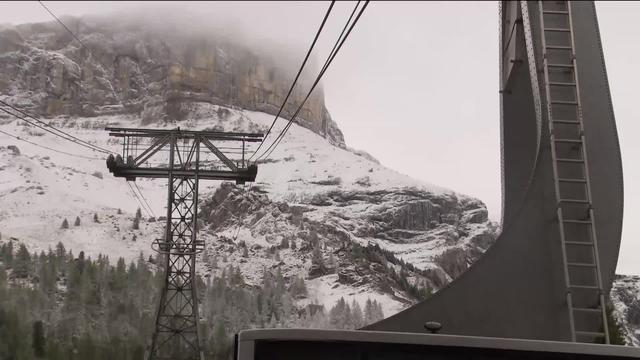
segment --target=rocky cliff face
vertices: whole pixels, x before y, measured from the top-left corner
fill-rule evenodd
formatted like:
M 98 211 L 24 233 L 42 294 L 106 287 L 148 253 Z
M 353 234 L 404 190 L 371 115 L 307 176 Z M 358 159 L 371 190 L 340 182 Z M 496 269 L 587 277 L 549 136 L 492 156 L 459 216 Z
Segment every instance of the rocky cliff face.
M 635 346 L 640 346 L 640 276 L 630 276 L 618 275 L 615 280 L 611 292 L 611 299 L 614 306 L 614 317 L 621 326 L 623 331 L 623 335 L 627 344 Z
M 293 64 L 284 69 L 282 55 L 271 55 L 210 34 L 194 34 L 185 30 L 142 26 L 113 19 L 83 19 L 66 17 L 65 22 L 90 50 L 85 49 L 67 32 L 54 22 L 22 25 L 0 28 L 0 93 L 8 100 L 47 117 L 64 115 L 88 117 L 109 114 L 137 114 L 146 123 L 187 119 L 192 112 L 195 104 L 206 103 L 228 106 L 276 114 L 294 78 L 292 73 L 301 59 L 284 59 Z M 316 89 L 297 118 L 299 124 L 327 138 L 336 145 L 344 146 L 343 136 L 326 109 L 322 89 Z M 311 85 L 304 78 L 294 91 L 282 116 L 289 119 Z

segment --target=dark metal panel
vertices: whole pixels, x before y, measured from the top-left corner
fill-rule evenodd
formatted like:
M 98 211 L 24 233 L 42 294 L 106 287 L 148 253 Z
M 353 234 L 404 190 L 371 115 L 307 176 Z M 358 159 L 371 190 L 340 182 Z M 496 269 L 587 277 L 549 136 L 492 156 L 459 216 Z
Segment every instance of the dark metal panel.
M 592 201 L 596 216 L 596 223 L 603 280 L 606 291 L 610 290 L 617 262 L 622 229 L 623 207 L 623 189 L 622 164 L 617 132 L 602 49 L 594 2 L 571 1 L 574 20 L 575 51 L 578 67 L 585 133 L 590 169 L 592 173 L 590 178 L 593 190 Z
M 506 339 L 483 337 L 444 335 L 440 334 L 421 334 L 393 332 L 304 329 L 255 329 L 241 331 L 238 335 L 240 359 L 253 359 L 255 349 L 254 345 L 268 342 L 277 344 L 276 357 L 287 356 L 289 349 L 288 345 L 297 342 L 303 342 L 311 344 L 322 344 L 324 348 L 331 352 L 317 357 L 325 359 L 333 359 L 337 354 L 333 350 L 336 344 L 345 343 L 361 347 L 384 345 L 399 345 L 394 348 L 401 351 L 391 353 L 394 359 L 404 359 L 400 354 L 405 345 L 414 345 L 427 346 L 417 353 L 419 359 L 427 359 L 438 358 L 427 347 L 436 347 L 440 346 L 458 349 L 471 349 L 477 351 L 471 354 L 473 359 L 477 357 L 485 359 L 478 350 L 488 350 L 497 349 L 496 358 L 503 359 L 502 355 L 507 355 L 512 351 L 517 352 L 516 359 L 532 359 L 530 352 L 542 354 L 544 359 L 556 359 L 555 355 L 568 355 L 569 359 L 592 359 L 591 355 L 611 360 L 616 357 L 627 358 L 640 358 L 640 349 L 631 347 L 608 345 L 547 341 Z M 448 354 L 443 354 L 445 359 L 449 359 Z M 462 358 L 469 360 L 468 356 Z M 296 358 L 306 357 L 303 355 Z M 255 354 L 259 356 L 265 354 Z

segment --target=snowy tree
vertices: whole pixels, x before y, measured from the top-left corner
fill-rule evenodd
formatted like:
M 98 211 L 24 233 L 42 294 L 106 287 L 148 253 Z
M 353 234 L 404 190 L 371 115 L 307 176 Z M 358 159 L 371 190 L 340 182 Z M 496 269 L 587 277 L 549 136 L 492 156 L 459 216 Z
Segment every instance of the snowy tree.
M 94 213 L 93 222 L 95 223 L 99 223 L 99 221 L 97 213 Z
M 374 322 L 375 314 L 374 315 L 375 310 L 373 304 L 373 303 L 369 297 L 365 303 L 364 316 L 363 318 L 366 325 L 370 324 Z
M 289 242 L 287 238 L 285 237 L 283 237 L 280 243 L 279 247 L 280 249 L 284 249 L 289 248 Z
M 368 324 L 382 320 L 384 316 L 381 304 L 374 300 L 373 301 L 369 298 L 366 303 L 364 313 L 364 319 L 366 324 Z
M 322 254 L 319 246 L 317 246 L 313 248 L 311 260 L 313 265 L 318 266 L 316 267 L 320 268 L 323 273 L 325 272 L 326 268 Z
M 317 247 L 319 244 L 319 238 L 316 230 L 315 229 L 311 229 L 309 233 L 309 241 L 312 247 Z
M 331 327 L 337 329 L 345 329 L 349 328 L 350 319 L 351 315 L 351 311 L 349 306 L 346 302 L 342 296 L 331 309 L 329 312 L 329 322 Z
M 333 254 L 334 253 L 330 253 L 328 261 L 328 267 L 332 269 L 337 269 L 338 265 L 338 264 Z
M 303 297 L 307 295 L 307 290 L 306 285 L 303 278 L 300 276 L 296 276 L 296 278 L 292 280 L 289 290 L 291 294 L 291 296 L 295 298 L 299 298 Z
M 352 308 L 353 327 L 354 329 L 358 329 L 364 326 L 364 319 L 362 310 L 358 302 L 354 300 L 352 301 L 351 310 Z
M 80 223 L 80 218 L 78 217 L 77 216 L 74 222 L 74 226 L 80 226 L 81 222 Z
M 61 228 L 62 229 L 67 229 L 69 228 L 69 224 L 67 219 L 65 218 L 62 223 Z
M 121 215 L 122 214 L 122 210 L 120 209 L 121 208 L 117 209 L 117 214 Z
M 248 253 L 248 249 L 246 245 L 246 243 L 243 248 L 243 252 L 242 255 L 244 258 L 248 258 L 249 254 Z
M 284 277 L 283 275 L 280 267 L 277 267 L 275 277 L 275 288 L 276 294 L 279 298 L 280 297 L 284 294 L 285 290 L 285 284 Z

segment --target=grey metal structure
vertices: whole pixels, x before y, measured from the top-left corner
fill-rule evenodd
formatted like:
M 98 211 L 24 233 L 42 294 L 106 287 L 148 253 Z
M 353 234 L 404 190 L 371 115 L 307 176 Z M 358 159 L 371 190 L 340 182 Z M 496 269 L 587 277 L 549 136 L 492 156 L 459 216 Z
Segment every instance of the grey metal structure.
M 555 1 L 501 2 L 500 66 L 503 198 L 502 233 L 485 255 L 456 280 L 427 300 L 366 328 L 370 330 L 405 332 L 424 332 L 425 321 L 437 321 L 444 325 L 440 333 L 447 334 L 564 341 L 604 342 L 608 340 L 604 301 L 612 284 L 620 243 L 623 209 L 622 165 L 594 3 Z
M 322 330 L 310 329 L 266 329 L 264 330 L 244 330 L 239 333 L 236 340 L 236 360 L 287 360 L 291 359 L 320 360 L 330 359 L 355 360 L 367 359 L 371 360 L 424 359 L 453 360 L 572 360 L 623 360 L 640 358 L 640 349 L 621 346 L 533 340 L 522 340 L 450 335 L 368 331 Z
M 164 238 L 155 240 L 153 248 L 164 255 L 165 280 L 161 293 L 154 332 L 148 360 L 168 359 L 203 360 L 198 323 L 199 317 L 195 270 L 196 254 L 204 248 L 204 242 L 197 239 L 198 184 L 200 180 L 234 180 L 239 183 L 254 181 L 257 173 L 256 165 L 248 165 L 245 161 L 246 143 L 262 141 L 262 134 L 197 131 L 120 128 L 108 128 L 110 135 L 122 139 L 122 154 L 115 157 L 111 154 L 107 160 L 107 168 L 116 176 L 135 181 L 136 177 L 168 178 L 168 198 Z M 242 155 L 235 161 L 229 158 L 230 154 Z

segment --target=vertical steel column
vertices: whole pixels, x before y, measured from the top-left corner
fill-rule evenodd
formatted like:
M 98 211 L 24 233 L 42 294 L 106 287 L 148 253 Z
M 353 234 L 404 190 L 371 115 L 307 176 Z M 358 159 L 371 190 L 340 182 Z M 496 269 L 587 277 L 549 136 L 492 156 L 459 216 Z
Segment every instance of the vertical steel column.
M 198 324 L 197 294 L 195 285 L 196 231 L 198 179 L 197 174 L 199 155 L 199 143 L 196 139 L 196 177 L 192 179 L 174 176 L 173 171 L 177 166 L 182 167 L 189 166 L 189 164 L 175 164 L 174 151 L 178 151 L 176 135 L 172 134 L 170 142 L 169 175 L 166 239 L 165 283 L 162 291 L 149 360 L 169 359 L 202 360 L 203 356 L 200 347 Z

